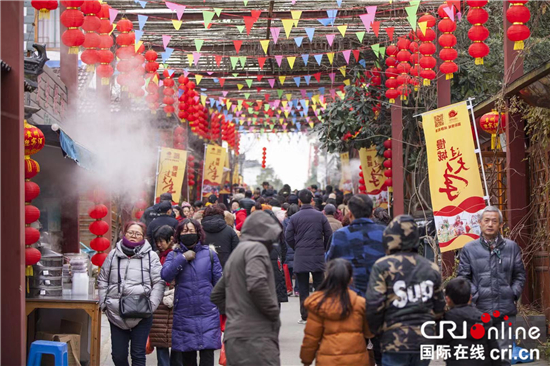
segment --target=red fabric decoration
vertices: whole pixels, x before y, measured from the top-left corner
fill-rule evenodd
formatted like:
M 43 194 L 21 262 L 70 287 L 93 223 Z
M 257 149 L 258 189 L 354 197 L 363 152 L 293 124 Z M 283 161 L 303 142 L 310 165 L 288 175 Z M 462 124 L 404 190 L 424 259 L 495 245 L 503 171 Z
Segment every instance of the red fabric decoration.
M 425 14 L 419 18 L 418 23 L 425 22 L 428 24 L 424 35 L 419 27 L 417 31 L 417 37 L 422 42 L 419 46 L 419 51 L 422 56 L 419 60 L 419 65 L 421 69 L 419 75 L 423 80 L 423 85 L 427 86 L 431 85 L 431 82 L 436 76 L 434 69 L 436 65 L 436 59 L 432 56 L 436 51 L 436 47 L 432 42 L 436 39 L 436 34 L 432 28 L 436 23 L 435 17 L 430 14 Z
M 89 229 L 94 235 L 99 236 L 105 235 L 108 231 L 109 229 L 109 225 L 107 222 L 100 220 L 92 222 L 89 226 Z
M 34 160 L 27 156 L 25 158 L 25 179 L 31 179 L 35 176 L 40 172 L 40 167 L 37 161 Z
M 449 5 L 446 0 L 445 3 L 439 6 L 438 11 L 439 16 L 443 18 L 438 24 L 439 31 L 443 33 L 438 40 L 440 46 L 443 47 L 440 51 L 439 56 L 444 62 L 440 67 L 440 71 L 446 75 L 446 79 L 452 79 L 454 72 L 458 71 L 458 67 L 454 61 L 458 55 L 456 50 L 452 49 L 456 43 L 456 37 L 452 34 L 456 29 L 456 23 L 450 19 L 444 9 L 451 7 L 453 14 L 456 13 L 456 9 L 453 5 Z

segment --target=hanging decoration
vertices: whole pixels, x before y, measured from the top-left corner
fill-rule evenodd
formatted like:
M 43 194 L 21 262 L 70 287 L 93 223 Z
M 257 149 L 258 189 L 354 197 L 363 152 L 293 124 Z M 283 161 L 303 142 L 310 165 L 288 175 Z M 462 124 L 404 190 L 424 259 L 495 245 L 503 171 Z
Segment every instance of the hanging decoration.
M 360 176 L 358 183 L 359 183 L 358 187 L 360 195 L 361 194 L 366 194 L 367 192 L 366 183 L 365 185 L 364 175 L 363 171 L 362 166 L 359 166 L 359 178 Z
M 145 59 L 147 62 L 145 65 L 145 70 L 147 73 L 145 77 L 146 89 L 148 93 L 146 100 L 148 102 L 148 106 L 152 114 L 155 114 L 159 107 L 159 102 L 158 104 L 159 96 L 158 91 L 159 87 L 158 84 L 158 76 L 157 71 L 159 68 L 159 63 L 155 61 L 157 60 L 158 56 L 157 52 L 151 49 L 145 53 Z
M 144 76 L 146 71 L 144 66 L 145 60 L 143 53 L 145 50 L 145 46 L 141 44 L 134 53 L 134 54 L 130 60 L 131 70 L 129 73 L 128 90 L 131 96 L 135 98 L 141 98 L 145 96 L 145 90 L 142 88 L 145 84 L 145 80 Z
M 131 60 L 135 54 L 134 48 L 135 40 L 135 35 L 133 31 L 133 24 L 130 20 L 123 18 L 117 22 L 116 28 L 119 33 L 116 37 L 116 42 L 119 47 L 117 48 L 116 53 L 119 60 L 117 63 L 116 68 L 120 73 L 117 77 L 117 82 L 121 87 L 121 91 L 128 91 L 128 86 L 132 77 L 129 74 L 133 67 Z
M 188 167 L 187 172 L 187 176 L 188 186 L 192 188 L 195 184 L 195 157 L 189 153 L 188 157 L 188 161 L 187 163 Z
M 87 65 L 87 71 L 91 72 L 95 71 L 95 65 L 99 60 L 98 51 L 100 44 L 100 37 L 97 32 L 100 30 L 101 21 L 97 15 L 101 10 L 101 5 L 98 0 L 85 1 L 80 8 L 85 15 L 84 21 L 81 28 L 85 31 L 84 42 L 82 45 L 85 49 L 81 55 L 81 61 Z
M 483 115 L 480 119 L 480 126 L 482 130 L 490 134 L 491 134 L 491 149 L 501 149 L 500 139 L 498 137 L 499 134 L 505 133 L 506 129 L 506 114 L 502 113 L 498 113 L 496 110 L 492 110 L 492 111 Z
M 186 130 L 183 126 L 179 125 L 174 128 L 173 133 L 173 148 L 182 150 L 186 150 L 187 148 Z
M 198 125 L 198 108 L 196 108 L 198 104 L 198 94 L 195 89 L 196 85 L 185 76 L 181 75 L 178 79 L 179 84 L 179 88 L 182 92 L 179 98 L 178 110 L 179 108 L 178 116 L 183 124 L 186 121 L 188 121 L 192 132 L 195 133 Z
M 220 121 L 223 114 L 220 113 L 216 111 L 216 112 L 212 113 L 210 119 L 210 124 L 211 126 L 210 133 L 211 131 L 210 138 L 213 142 L 217 142 L 220 138 L 221 129 L 221 125 Z
M 409 79 L 409 83 L 413 86 L 415 91 L 417 91 L 419 87 L 420 83 L 419 79 L 421 71 L 421 68 L 419 64 L 419 46 L 415 39 L 416 38 L 414 32 L 411 32 L 410 36 L 412 40 L 409 46 L 409 50 L 411 53 L 411 61 L 412 65 L 409 72 L 411 76 Z
M 84 13 L 78 9 L 83 3 L 83 0 L 61 0 L 61 2 L 67 9 L 60 15 L 60 21 L 67 29 L 61 36 L 62 43 L 69 48 L 68 53 L 71 54 L 79 54 L 79 47 L 85 42 L 85 36 L 79 28 L 84 24 Z
M 470 7 L 467 16 L 467 20 L 473 25 L 468 32 L 468 38 L 473 42 L 469 47 L 468 51 L 471 57 L 475 58 L 475 65 L 483 65 L 483 58 L 489 54 L 489 46 L 483 42 L 489 37 L 489 30 L 482 25 L 488 21 L 488 13 L 483 7 L 488 4 L 488 0 L 468 0 L 467 3 Z
M 439 57 L 443 62 L 439 68 L 442 73 L 446 75 L 446 79 L 448 80 L 453 78 L 453 74 L 458 71 L 458 67 L 454 61 L 458 57 L 458 52 L 453 48 L 457 42 L 456 36 L 452 34 L 456 29 L 456 24 L 454 20 L 456 9 L 453 5 L 449 5 L 447 0 L 446 2 L 438 7 L 438 15 L 442 18 L 438 24 L 438 29 L 442 34 L 438 40 L 439 44 L 442 48 L 439 53 Z
M 265 169 L 266 167 L 266 149 L 267 151 L 266 147 L 263 147 L 262 150 L 263 150 L 262 155 L 262 169 Z
M 143 191 L 142 190 L 141 196 L 142 197 L 138 199 L 134 205 L 135 213 L 134 211 L 134 216 L 136 220 L 140 220 L 145 210 L 148 206 L 147 202 L 144 197 L 147 197 L 147 192 Z
M 164 79 L 163 82 L 164 87 L 163 90 L 163 96 L 164 94 L 163 103 L 165 104 L 164 109 L 164 113 L 165 111 L 167 117 L 171 117 L 171 115 L 176 111 L 173 105 L 175 102 L 173 95 L 175 94 L 175 90 L 173 88 L 175 84 L 174 80 L 171 78 L 171 74 L 166 68 L 163 72 Z
M 387 189 L 390 191 L 393 184 L 392 179 L 392 169 L 391 171 L 392 165 L 392 152 L 391 147 L 392 143 L 390 138 L 383 143 L 385 150 L 383 154 L 383 155 L 386 159 L 383 163 L 384 167 L 386 168 L 384 172 L 384 176 L 385 175 L 387 179 L 385 180 L 384 185 L 389 188 Z
M 97 237 L 90 241 L 90 247 L 97 252 L 91 259 L 92 263 L 100 268 L 108 254 L 103 252 L 110 247 L 110 239 L 103 237 L 109 230 L 109 224 L 105 221 L 101 219 L 105 218 L 108 214 L 108 208 L 102 202 L 106 201 L 106 196 L 104 192 L 98 189 L 89 192 L 88 196 L 89 200 L 93 203 L 88 210 L 88 214 L 94 221 L 89 226 L 89 231 Z
M 508 0 L 509 7 L 506 13 L 506 18 L 511 24 L 507 31 L 507 36 L 509 40 L 514 42 L 514 50 L 520 50 L 524 49 L 524 41 L 530 37 L 530 29 L 525 25 L 529 20 L 531 15 L 529 9 L 525 5 L 528 0 Z
M 422 42 L 419 46 L 419 51 L 422 56 L 419 61 L 419 64 L 421 69 L 420 76 L 423 80 L 423 85 L 427 86 L 431 85 L 431 80 L 435 79 L 436 75 L 434 69 L 436 65 L 436 60 L 433 56 L 436 51 L 436 47 L 433 42 L 437 36 L 433 28 L 436 23 L 435 17 L 427 13 L 422 16 L 418 19 L 419 28 L 417 31 L 417 37 Z
M 54 10 L 58 8 L 58 1 L 56 0 L 31 0 L 31 4 L 33 8 L 39 11 L 39 20 L 42 19 L 50 19 L 50 11 Z
M 45 138 L 41 130 L 34 126 L 29 124 L 24 119 L 24 145 L 25 165 L 24 164 L 25 173 L 25 264 L 26 268 L 25 273 L 28 278 L 33 275 L 33 267 L 41 258 L 41 251 L 31 246 L 40 240 L 40 231 L 30 225 L 40 219 L 40 210 L 30 203 L 40 195 L 40 187 L 35 183 L 30 180 L 39 173 L 40 169 L 39 165 L 35 160 L 31 159 L 31 155 L 38 153 L 45 146 Z M 27 280 L 27 293 L 29 288 L 29 284 Z
M 385 61 L 387 68 L 385 72 L 387 78 L 385 84 L 387 88 L 385 94 L 388 99 L 390 103 L 394 103 L 396 98 L 400 95 L 400 91 L 397 89 L 399 85 L 396 79 L 398 75 L 396 68 L 397 62 L 396 56 L 398 52 L 398 48 L 394 45 L 389 45 L 386 50 L 386 53 L 388 56 Z
M 104 3 L 102 3 L 100 11 L 98 15 L 100 19 L 99 35 L 100 39 L 99 48 L 97 52 L 99 65 L 96 68 L 97 75 L 101 78 L 101 85 L 108 85 L 113 74 L 114 70 L 111 64 L 114 59 L 114 55 L 110 48 L 113 46 L 113 40 L 110 34 L 113 28 L 109 20 L 109 12 L 110 6 Z
M 406 100 L 410 92 L 409 83 L 409 72 L 411 68 L 409 62 L 411 59 L 411 55 L 409 51 L 410 40 L 403 36 L 398 38 L 397 46 L 399 50 L 396 57 L 399 63 L 396 68 L 398 75 L 396 79 L 397 80 L 398 88 L 402 100 Z

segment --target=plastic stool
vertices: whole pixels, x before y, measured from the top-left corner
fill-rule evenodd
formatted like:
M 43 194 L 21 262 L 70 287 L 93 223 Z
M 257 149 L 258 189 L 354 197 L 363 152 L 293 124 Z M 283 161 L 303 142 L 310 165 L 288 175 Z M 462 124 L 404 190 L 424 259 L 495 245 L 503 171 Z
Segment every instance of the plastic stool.
M 50 354 L 54 356 L 55 360 L 55 366 L 68 366 L 68 350 L 67 343 L 61 342 L 38 340 L 40 341 L 34 341 L 31 345 L 27 363 L 27 366 L 40 366 L 43 353 L 44 354 Z

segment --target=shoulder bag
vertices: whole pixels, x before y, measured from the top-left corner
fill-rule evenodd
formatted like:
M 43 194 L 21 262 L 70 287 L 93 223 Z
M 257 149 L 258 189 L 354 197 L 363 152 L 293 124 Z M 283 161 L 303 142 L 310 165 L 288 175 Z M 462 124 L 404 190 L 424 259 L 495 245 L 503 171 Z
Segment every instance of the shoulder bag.
M 152 276 L 149 274 L 151 282 L 151 289 L 148 293 L 144 293 L 137 295 L 121 295 L 119 303 L 119 313 L 122 318 L 149 318 L 152 314 L 152 306 L 150 300 L 150 295 L 152 291 Z M 119 258 L 118 274 L 119 280 L 118 285 L 119 293 L 121 293 L 120 288 L 121 284 L 120 269 L 120 256 Z M 143 258 L 140 257 L 142 281 L 142 285 L 144 288 L 143 262 Z M 149 258 L 149 272 L 151 269 L 150 252 L 148 252 Z M 128 263 L 129 268 L 130 263 Z

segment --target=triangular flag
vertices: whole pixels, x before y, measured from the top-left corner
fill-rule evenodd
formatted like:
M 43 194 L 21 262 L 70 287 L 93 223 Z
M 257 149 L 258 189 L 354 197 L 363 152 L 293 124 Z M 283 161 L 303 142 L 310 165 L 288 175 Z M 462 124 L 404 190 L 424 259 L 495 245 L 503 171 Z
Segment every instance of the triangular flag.
M 420 22 L 419 21 L 418 26 L 424 36 L 426 34 L 427 26 L 427 21 L 423 21 L 425 22 Z
M 214 12 L 210 11 L 203 11 L 203 17 L 205 28 L 208 28 L 208 26 L 211 22 L 215 14 Z
M 308 37 L 311 43 L 313 41 L 313 37 L 315 32 L 315 28 L 304 28 L 305 31 L 308 36 Z
M 269 43 L 271 41 L 267 40 L 260 40 L 260 42 L 265 54 L 267 54 L 269 45 Z
M 109 20 L 111 24 L 113 24 L 116 18 L 119 11 L 113 8 L 109 8 Z
M 379 31 L 381 22 L 379 21 L 373 21 L 371 25 L 372 25 L 372 27 L 373 31 L 377 38 L 379 35 Z
M 194 41 L 197 53 L 198 52 L 200 52 L 203 44 L 204 42 L 204 40 L 196 39 Z
M 207 95 L 203 94 L 201 94 L 201 103 L 204 107 L 206 104 Z
M 239 54 L 240 49 L 242 44 L 242 40 L 233 40 L 234 46 L 236 50 L 236 54 Z
M 222 9 L 223 8 L 215 8 L 213 9 L 215 13 L 218 17 L 219 17 L 221 13 Z
M 337 4 L 339 8 L 340 6 L 341 8 L 342 0 L 337 0 Z
M 239 59 L 239 61 L 242 67 L 244 68 L 246 63 L 246 56 L 240 56 Z
M 380 49 L 379 54 L 382 56 L 380 57 L 384 57 L 386 49 L 386 47 L 380 47 Z
M 135 42 L 139 42 L 142 37 L 144 33 L 144 31 L 140 30 L 136 30 L 134 31 L 135 35 Z M 137 53 L 137 48 L 136 51 Z
M 332 46 L 335 36 L 334 34 L 327 34 L 326 36 L 329 46 L 333 47 Z
M 147 1 L 138 1 L 140 0 L 136 1 L 139 3 L 142 8 L 146 8 L 145 7 L 147 3 Z
M 239 33 L 242 33 L 244 31 L 245 27 L 246 26 L 239 25 L 235 27 L 238 29 Z
M 314 57 L 319 66 L 321 65 L 323 54 L 318 54 L 320 55 L 314 55 Z
M 259 18 L 262 12 L 262 10 L 251 10 L 251 14 L 252 18 L 253 18 L 257 21 Z
M 253 26 L 257 19 L 254 18 L 250 16 L 245 16 L 243 17 L 245 24 L 245 26 L 247 31 L 247 35 L 250 35 L 251 30 Z
M 330 73 L 328 74 L 332 82 L 333 83 L 334 83 L 335 77 L 335 73 L 333 72 L 334 73 Z
M 385 30 L 388 35 L 388 36 L 390 39 L 390 41 L 393 41 L 394 31 L 394 27 L 386 27 Z
M 300 86 L 301 78 L 300 76 L 296 76 L 298 77 L 294 77 L 294 80 L 297 87 L 299 87 Z
M 135 52 L 137 52 L 139 48 L 143 45 L 143 41 L 139 41 L 135 43 Z
M 344 77 L 346 76 L 346 66 L 343 66 L 339 68 L 339 70 Z
M 244 6 L 247 6 L 248 2 L 248 0 L 243 0 Z
M 352 50 L 352 52 L 357 62 L 358 60 L 359 62 L 360 51 L 358 50 Z
M 286 77 L 287 76 L 279 76 L 279 80 L 281 85 L 285 85 L 284 84 Z
M 282 21 L 285 32 L 287 39 L 288 39 L 294 23 L 294 19 L 283 19 L 280 21 Z
M 256 76 L 256 77 L 259 82 L 263 79 L 263 75 L 259 74 Z
M 293 68 L 296 58 L 295 56 L 289 56 L 288 55 L 287 60 L 291 69 L 293 69 Z
M 263 69 L 265 62 L 267 58 L 265 57 L 258 57 L 258 63 L 261 71 Z
M 203 77 L 202 75 L 198 74 L 195 75 L 196 85 L 199 85 Z
M 245 86 L 243 84 L 237 84 L 238 90 L 240 90 Z
M 309 54 L 303 54 L 301 55 L 303 60 L 303 61 L 306 66 L 307 66 L 308 61 L 309 57 Z
M 201 57 L 201 53 L 199 52 L 193 52 L 194 64 L 196 67 L 198 64 L 199 60 Z
M 351 54 L 351 50 L 344 50 L 342 53 L 344 57 L 347 64 L 349 64 L 350 54 Z
M 318 19 L 316 20 L 322 24 L 322 25 L 326 26 L 330 25 L 333 20 L 334 19 L 328 18 L 320 18 L 322 19 Z
M 304 78 L 306 82 L 307 85 L 309 85 L 311 77 L 311 75 L 305 75 Z
M 177 30 L 179 30 L 181 28 L 182 22 L 183 21 L 172 19 L 173 27 Z
M 191 66 L 193 64 L 194 58 L 193 54 L 187 54 L 188 62 L 189 66 Z
M 302 12 L 302 11 L 297 10 L 293 10 L 292 12 L 291 10 L 291 14 L 293 21 L 294 19 L 294 26 L 296 27 L 298 26 L 298 22 L 301 16 Z
M 221 87 L 223 87 L 225 82 L 225 78 L 219 78 L 219 82 Z
M 143 30 L 143 28 L 148 18 L 148 16 L 138 14 L 138 16 L 139 30 Z
M 268 81 L 272 89 L 274 87 L 275 79 L 268 79 Z
M 278 98 L 280 99 L 284 91 L 280 89 L 277 89 Z
M 320 82 L 321 74 L 321 72 L 320 72 L 313 74 L 313 75 L 317 81 L 318 82 Z
M 418 5 L 417 6 L 413 6 L 405 7 L 405 9 L 407 13 L 407 19 L 409 22 L 413 30 L 417 29 L 416 28 L 417 19 L 417 15 Z M 454 19 L 454 14 L 453 17 Z
M 274 27 L 270 29 L 274 44 L 277 44 L 278 39 L 280 32 L 280 28 L 278 27 Z
M 247 100 L 250 96 L 250 93 L 244 93 L 245 100 L 246 98 Z
M 327 52 L 327 56 L 331 65 L 333 64 L 334 57 L 334 53 L 332 52 L 328 53 Z
M 371 44 L 371 48 L 377 58 L 381 57 L 380 52 L 379 54 L 380 46 L 379 44 L 373 44 L 372 46 Z
M 165 3 L 169 9 L 173 10 L 171 11 L 176 11 L 178 19 L 179 20 L 181 20 L 181 18 L 185 10 L 186 6 L 184 5 L 169 2 L 165 2 Z
M 162 39 L 164 48 L 166 50 L 167 47 L 172 37 L 173 36 L 167 35 L 162 35 Z
M 365 28 L 367 33 L 369 33 L 371 28 L 371 25 L 374 19 L 374 14 L 363 14 L 359 16 Z
M 451 6 L 445 7 L 443 9 L 448 17 L 454 22 L 455 20 L 455 9 L 454 7 L 450 5 Z
M 344 85 L 349 86 L 350 85 L 350 81 L 351 80 L 347 79 L 343 81 Z
M 248 87 L 250 88 L 252 84 L 253 80 L 251 79 L 246 79 L 245 81 Z
M 344 36 L 345 38 L 345 34 L 348 26 L 346 25 L 341 25 L 337 27 L 337 28 L 341 34 L 343 38 Z
M 362 32 L 356 32 L 356 35 L 360 42 L 362 43 L 363 42 L 364 34 L 365 36 L 365 31 L 360 31 Z
M 215 55 L 215 60 L 218 67 L 220 67 L 220 66 L 222 59 L 222 55 Z
M 377 9 L 377 6 L 367 6 L 366 9 L 367 13 L 370 14 L 375 14 Z
M 330 20 L 330 23 L 333 27 L 338 11 L 337 9 L 333 10 L 327 10 L 327 15 Z
M 169 59 L 172 54 L 174 50 L 173 48 L 168 48 L 170 47 L 166 48 L 165 52 L 161 53 L 161 56 L 164 64 Z
M 238 62 L 239 58 L 235 56 L 231 56 L 230 58 L 231 66 L 232 64 L 232 69 L 235 69 Z
M 304 37 L 295 37 L 294 40 L 297 46 L 300 47 L 301 47 L 302 43 Z
M 281 65 L 283 57 L 282 55 L 276 55 L 275 58 L 277 63 L 280 68 L 281 66 Z

